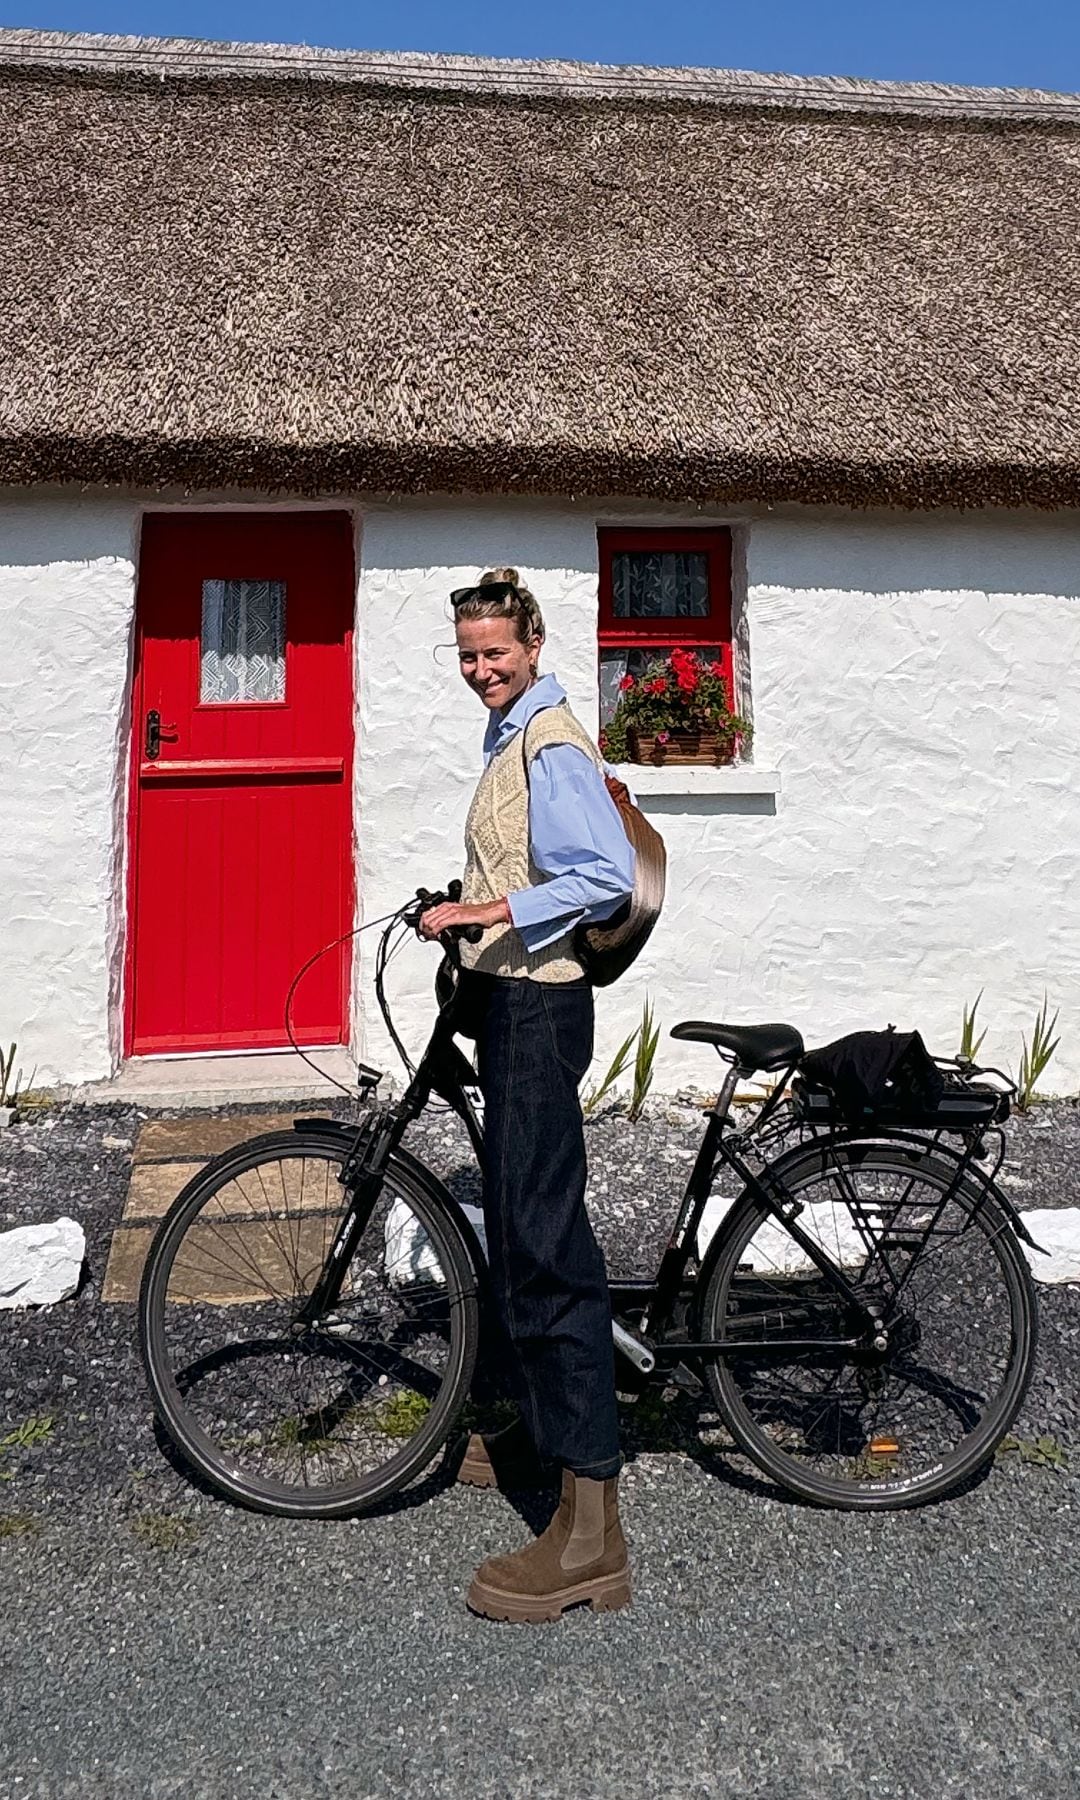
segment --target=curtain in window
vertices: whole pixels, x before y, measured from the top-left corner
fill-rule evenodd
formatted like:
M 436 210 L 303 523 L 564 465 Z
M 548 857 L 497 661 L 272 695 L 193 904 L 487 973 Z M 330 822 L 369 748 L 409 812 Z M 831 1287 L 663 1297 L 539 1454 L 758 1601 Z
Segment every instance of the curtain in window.
M 706 618 L 709 612 L 708 558 L 704 553 L 691 551 L 616 552 L 612 558 L 613 612 L 617 618 Z
M 285 583 L 280 581 L 214 580 L 203 581 L 200 698 L 203 703 L 281 701 L 285 698 Z

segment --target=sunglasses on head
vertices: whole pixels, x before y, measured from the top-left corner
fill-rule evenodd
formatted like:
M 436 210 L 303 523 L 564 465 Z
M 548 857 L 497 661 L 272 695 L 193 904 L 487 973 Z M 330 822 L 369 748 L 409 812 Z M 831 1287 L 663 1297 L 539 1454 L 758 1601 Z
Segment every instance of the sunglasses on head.
M 494 601 L 517 595 L 518 590 L 514 582 L 498 581 L 465 587 L 452 591 L 449 597 L 451 606 L 455 609 L 473 599 L 488 601 Z

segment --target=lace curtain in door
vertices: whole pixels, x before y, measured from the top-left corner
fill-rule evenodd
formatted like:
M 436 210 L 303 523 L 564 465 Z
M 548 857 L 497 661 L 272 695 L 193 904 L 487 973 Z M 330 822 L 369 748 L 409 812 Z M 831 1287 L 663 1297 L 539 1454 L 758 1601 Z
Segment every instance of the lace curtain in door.
M 203 582 L 200 692 L 202 703 L 283 701 L 285 697 L 285 583 L 280 581 L 228 580 L 207 579 Z

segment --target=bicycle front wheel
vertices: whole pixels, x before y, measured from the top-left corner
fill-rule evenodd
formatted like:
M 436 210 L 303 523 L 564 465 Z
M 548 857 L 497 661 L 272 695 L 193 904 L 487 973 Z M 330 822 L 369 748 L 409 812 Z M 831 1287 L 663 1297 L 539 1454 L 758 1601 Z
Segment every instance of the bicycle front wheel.
M 427 1468 L 445 1441 L 469 1390 L 476 1356 L 479 1312 L 477 1276 L 467 1239 L 449 1209 L 438 1206 L 419 1182 L 391 1159 L 379 1200 L 353 1257 L 332 1316 L 307 1327 L 296 1316 L 322 1271 L 347 1204 L 341 1176 L 350 1140 L 293 1130 L 256 1139 L 206 1166 L 178 1196 L 151 1246 L 140 1295 L 140 1324 L 145 1364 L 157 1414 L 187 1459 L 221 1494 L 266 1513 L 329 1518 L 360 1512 L 398 1492 Z
M 1033 1283 L 1013 1228 L 989 1191 L 932 1146 L 851 1143 L 809 1146 L 783 1178 L 800 1210 L 797 1223 L 883 1322 L 882 1343 L 869 1342 L 854 1312 L 780 1223 L 751 1197 L 740 1203 L 703 1270 L 702 1338 L 737 1340 L 740 1349 L 708 1361 L 706 1374 L 716 1404 L 737 1445 L 772 1479 L 809 1501 L 835 1508 L 881 1510 L 927 1503 L 949 1493 L 989 1460 L 1021 1404 L 1032 1371 L 1037 1331 Z M 858 1334 L 857 1346 L 838 1347 Z

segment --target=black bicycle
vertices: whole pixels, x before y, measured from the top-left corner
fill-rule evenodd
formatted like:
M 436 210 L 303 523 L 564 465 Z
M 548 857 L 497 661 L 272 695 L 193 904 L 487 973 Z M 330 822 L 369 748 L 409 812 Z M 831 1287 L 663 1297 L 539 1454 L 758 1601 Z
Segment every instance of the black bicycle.
M 882 1510 L 929 1502 L 952 1492 L 990 1459 L 1019 1408 L 1031 1375 L 1037 1331 L 1033 1283 L 1018 1238 L 1031 1239 L 996 1181 L 1012 1087 L 999 1073 L 941 1059 L 946 1094 L 925 1115 L 881 1114 L 855 1127 L 837 1117 L 833 1096 L 798 1073 L 804 1044 L 794 1028 L 686 1022 L 671 1035 L 715 1047 L 730 1065 L 703 1137 L 669 1241 L 655 1274 L 611 1283 L 620 1390 L 692 1376 L 708 1387 L 730 1449 L 794 1495 L 830 1507 Z M 439 1178 L 403 1146 L 405 1131 L 435 1096 L 459 1114 L 479 1155 L 482 1106 L 474 1070 L 455 1040 L 456 947 L 448 936 L 437 982 L 438 1016 L 426 1051 L 398 1101 L 378 1104 L 376 1071 L 360 1070 L 363 1109 L 356 1120 L 298 1119 L 293 1130 L 261 1136 L 209 1162 L 180 1193 L 154 1238 L 142 1280 L 139 1327 L 157 1416 L 185 1456 L 222 1495 L 265 1512 L 312 1517 L 347 1516 L 385 1501 L 425 1472 L 450 1438 L 471 1391 L 486 1276 L 481 1244 L 464 1211 Z M 385 925 L 375 968 L 379 1006 L 399 1050 L 383 980 L 391 955 L 425 910 L 448 896 L 422 892 Z M 778 1079 L 749 1124 L 737 1129 L 730 1114 L 738 1082 L 765 1071 Z M 737 1198 L 725 1204 L 716 1183 L 723 1169 L 736 1176 Z

